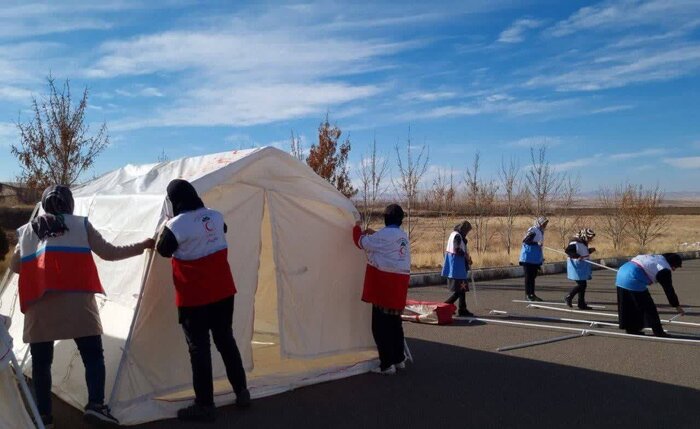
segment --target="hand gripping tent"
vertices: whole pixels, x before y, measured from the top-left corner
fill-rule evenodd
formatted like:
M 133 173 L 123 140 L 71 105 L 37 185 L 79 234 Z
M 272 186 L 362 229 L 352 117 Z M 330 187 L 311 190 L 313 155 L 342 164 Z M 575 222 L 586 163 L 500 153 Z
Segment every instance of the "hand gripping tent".
M 350 201 L 301 162 L 276 148 L 268 147 L 189 158 L 158 164 L 123 167 L 74 189 L 75 214 L 86 215 L 105 238 L 119 245 L 152 237 L 165 221 L 165 189 L 171 179 L 182 178 L 191 181 L 207 206 L 222 212 L 228 225 L 229 259 L 238 291 L 235 298 L 234 331 L 248 374 L 252 397 L 272 395 L 306 385 L 344 377 L 368 371 L 376 357 L 370 329 L 370 306 L 360 301 L 365 265 L 364 254 L 353 246 L 351 231 L 358 214 Z M 176 410 L 193 399 L 190 364 L 185 339 L 177 320 L 170 261 L 150 253 L 118 262 L 105 262 L 94 256 L 107 297 L 98 297 L 104 331 L 104 343 L 107 371 L 107 398 L 117 419 L 128 425 L 175 416 Z M 53 393 L 80 409 L 87 401 L 83 367 L 73 340 L 56 342 L 53 370 Z M 13 276 L 0 300 L 0 312 L 13 315 L 13 335 L 21 339 L 23 322 L 16 297 L 17 281 Z M 217 404 L 231 403 L 234 399 L 219 354 L 212 348 Z M 21 358 L 28 347 L 20 342 L 14 348 Z

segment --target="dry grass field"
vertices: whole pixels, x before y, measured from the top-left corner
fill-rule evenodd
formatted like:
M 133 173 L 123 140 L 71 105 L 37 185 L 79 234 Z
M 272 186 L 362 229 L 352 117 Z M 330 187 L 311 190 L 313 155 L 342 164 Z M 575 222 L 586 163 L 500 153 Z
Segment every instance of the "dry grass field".
M 412 255 L 413 269 L 417 271 L 429 271 L 441 269 L 445 241 L 455 224 L 463 219 L 455 218 L 448 222 L 449 226 L 445 232 L 442 225 L 444 222 L 437 218 L 417 218 L 417 222 L 412 240 Z M 471 252 L 475 268 L 517 265 L 520 249 L 520 243 L 525 232 L 532 222 L 532 218 L 523 216 L 516 218 L 512 240 L 514 244 L 509 255 L 506 251 L 503 235 L 503 218 L 492 218 L 489 227 L 491 231 L 487 251 L 479 254 L 473 250 L 474 239 L 473 232 L 469 235 Z M 670 215 L 667 231 L 651 242 L 645 252 L 656 253 L 673 251 L 696 250 L 700 248 L 700 215 Z M 631 240 L 627 240 L 619 250 L 615 251 L 610 240 L 603 236 L 600 229 L 600 220 L 593 215 L 583 220 L 568 233 L 567 238 L 580 228 L 589 227 L 595 229 L 598 234 L 590 246 L 597 248 L 596 257 L 628 256 L 641 253 Z M 568 243 L 568 239 L 562 240 L 557 225 L 560 218 L 552 216 L 545 238 L 545 246 L 562 250 Z M 545 250 L 545 258 L 550 261 L 564 260 L 564 255 Z

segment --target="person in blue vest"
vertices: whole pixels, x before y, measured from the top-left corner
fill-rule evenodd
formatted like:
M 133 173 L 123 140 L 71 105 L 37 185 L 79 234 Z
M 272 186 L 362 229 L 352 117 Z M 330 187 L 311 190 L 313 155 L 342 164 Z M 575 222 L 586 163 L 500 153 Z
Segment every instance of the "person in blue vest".
M 585 294 L 587 286 L 587 281 L 592 279 L 592 266 L 588 261 L 591 254 L 595 252 L 595 248 L 589 247 L 590 243 L 594 238 L 596 234 L 592 229 L 588 228 L 579 231 L 572 239 L 565 251 L 568 257 L 567 262 L 567 278 L 576 282 L 576 286 L 565 296 L 564 300 L 568 307 L 572 307 L 574 297 L 578 294 L 578 308 L 584 310 L 592 309 L 586 303 L 585 298 Z
M 469 317 L 474 315 L 467 310 L 466 297 L 466 293 L 469 289 L 468 280 L 468 274 L 472 261 L 468 251 L 467 240 L 467 235 L 472 228 L 471 223 L 466 220 L 455 226 L 448 239 L 446 247 L 445 256 L 442 272 L 442 276 L 447 278 L 447 284 L 449 291 L 453 293 L 444 303 L 453 304 L 458 300 L 458 315 Z
M 648 289 L 649 285 L 658 282 L 662 287 L 670 305 L 681 315 L 685 313 L 679 302 L 672 283 L 672 272 L 678 268 L 682 267 L 682 258 L 676 253 L 667 253 L 660 255 L 639 255 L 621 266 L 616 277 L 619 323 L 619 328 L 630 334 L 644 335 L 642 331 L 645 326 L 651 328 L 655 336 L 664 337 L 669 335 L 663 330 L 657 309 Z
M 529 301 L 541 301 L 543 300 L 535 295 L 535 279 L 540 268 L 544 261 L 543 247 L 544 233 L 549 221 L 546 217 L 540 216 L 535 219 L 533 226 L 528 229 L 522 242 L 522 245 L 519 263 L 524 269 L 524 278 L 526 298 Z

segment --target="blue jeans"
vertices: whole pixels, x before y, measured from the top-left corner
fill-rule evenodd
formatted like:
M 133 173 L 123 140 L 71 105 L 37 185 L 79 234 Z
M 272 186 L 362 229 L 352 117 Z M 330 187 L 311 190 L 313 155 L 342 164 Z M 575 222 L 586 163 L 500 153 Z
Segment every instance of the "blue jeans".
M 95 336 L 83 337 L 74 339 L 80 353 L 85 369 L 85 377 L 88 390 L 89 403 L 100 405 L 104 403 L 105 378 L 105 364 L 101 336 Z M 51 367 L 53 359 L 54 341 L 29 344 L 32 357 L 32 378 L 38 410 L 42 416 L 52 416 L 51 395 L 51 388 L 52 384 Z

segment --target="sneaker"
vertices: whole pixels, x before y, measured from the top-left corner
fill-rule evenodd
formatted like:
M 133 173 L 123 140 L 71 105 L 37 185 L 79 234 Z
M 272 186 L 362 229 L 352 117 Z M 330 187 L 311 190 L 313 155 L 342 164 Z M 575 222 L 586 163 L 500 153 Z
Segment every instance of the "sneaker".
M 408 359 L 404 357 L 404 358 L 401 362 L 394 364 L 394 367 L 398 370 L 405 370 L 406 368 L 406 363 Z
M 475 315 L 466 309 L 461 309 L 458 311 L 458 315 L 462 317 L 472 317 Z
M 396 369 L 395 365 L 392 365 L 387 368 L 383 370 L 379 367 L 374 368 L 370 371 L 373 373 L 383 375 L 395 375 L 396 373 Z
M 251 404 L 251 400 L 250 393 L 248 389 L 244 389 L 244 390 L 238 393 L 236 393 L 236 401 L 235 405 L 240 408 L 246 408 L 250 406 Z
M 640 330 L 626 329 L 626 333 L 632 335 L 645 335 L 643 331 Z
M 205 406 L 194 404 L 187 407 L 178 410 L 177 414 L 177 418 L 182 421 L 189 421 L 212 422 L 216 420 L 216 407 L 212 405 L 213 406 Z
M 573 307 L 572 305 L 572 301 L 573 297 L 571 295 L 567 295 L 564 297 L 564 301 L 567 306 L 571 308 Z
M 593 308 L 589 306 L 585 303 L 581 304 L 579 304 L 578 307 L 579 310 L 592 310 Z
M 527 295 L 526 297 L 527 301 L 534 302 L 543 302 L 543 300 L 535 295 L 533 294 L 531 295 Z
M 119 421 L 115 417 L 111 415 L 111 411 L 108 406 L 101 404 L 88 404 L 85 408 L 84 416 L 84 420 L 91 424 L 113 426 L 119 426 Z

